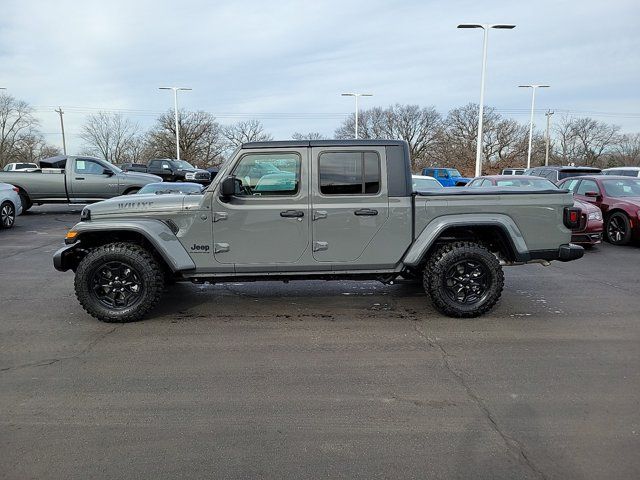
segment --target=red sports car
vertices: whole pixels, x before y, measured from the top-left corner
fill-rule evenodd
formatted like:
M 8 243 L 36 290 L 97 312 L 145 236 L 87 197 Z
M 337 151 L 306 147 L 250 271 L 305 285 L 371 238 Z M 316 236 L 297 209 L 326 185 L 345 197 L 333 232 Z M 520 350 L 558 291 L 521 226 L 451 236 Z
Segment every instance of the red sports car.
M 603 225 L 602 213 L 598 207 L 594 206 L 589 203 L 574 199 L 574 206 L 582 210 L 580 226 L 572 230 L 572 235 L 571 242 L 587 246 L 591 246 L 600 243 L 602 239 Z M 539 189 L 556 189 L 558 188 L 554 183 L 547 179 L 533 176 L 526 176 L 494 175 L 488 176 L 476 177 L 467 184 L 467 188 L 482 187 L 528 188 Z
M 560 188 L 568 189 L 574 193 L 575 198 L 583 202 L 587 202 L 600 208 L 604 216 L 606 237 L 609 242 L 615 245 L 624 245 L 629 243 L 633 240 L 640 240 L 640 178 L 634 178 L 623 176 L 599 175 L 565 179 L 559 184 Z

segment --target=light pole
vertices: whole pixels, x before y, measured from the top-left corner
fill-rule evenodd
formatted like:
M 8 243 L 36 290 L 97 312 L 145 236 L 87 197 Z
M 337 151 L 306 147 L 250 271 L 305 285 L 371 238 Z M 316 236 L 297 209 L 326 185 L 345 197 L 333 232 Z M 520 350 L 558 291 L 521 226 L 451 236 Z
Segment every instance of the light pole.
M 551 116 L 556 112 L 549 110 L 544 114 L 547 118 L 546 127 L 546 137 L 545 158 L 545 166 L 548 166 L 549 155 L 550 137 L 550 124 Z
M 179 133 L 178 111 L 177 94 L 178 91 L 188 91 L 192 90 L 191 88 L 181 87 L 159 87 L 160 90 L 172 90 L 174 94 L 174 109 L 175 119 L 176 141 L 176 159 L 180 161 Z
M 340 95 L 345 96 L 353 96 L 355 99 L 355 139 L 358 139 L 358 119 L 359 115 L 358 100 L 359 97 L 369 97 L 373 96 L 372 94 L 362 93 L 343 93 Z
M 476 163 L 475 176 L 480 176 L 482 168 L 482 140 L 483 118 L 484 97 L 487 51 L 488 33 L 489 29 L 512 29 L 516 26 L 512 24 L 461 24 L 456 27 L 461 29 L 478 28 L 482 28 L 484 32 L 483 39 L 483 58 L 482 63 L 481 86 L 479 111 L 478 126 L 477 148 L 476 151 Z
M 533 124 L 535 101 L 535 95 L 537 88 L 549 88 L 549 85 L 533 84 L 528 85 L 519 85 L 518 88 L 531 88 L 532 92 L 531 111 L 530 118 L 529 141 L 528 146 L 527 165 L 527 169 L 530 169 L 532 146 L 532 140 Z

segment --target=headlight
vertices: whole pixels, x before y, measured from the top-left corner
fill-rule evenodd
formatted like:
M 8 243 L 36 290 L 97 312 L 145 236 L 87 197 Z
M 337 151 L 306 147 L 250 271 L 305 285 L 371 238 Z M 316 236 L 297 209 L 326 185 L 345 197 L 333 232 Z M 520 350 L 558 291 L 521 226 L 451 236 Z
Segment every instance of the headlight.
M 602 216 L 600 211 L 596 211 L 598 212 L 592 212 L 588 214 L 588 219 L 591 220 L 602 220 Z
M 80 215 L 81 221 L 90 221 L 91 219 L 91 212 L 88 207 L 85 207 L 81 212 L 81 217 Z

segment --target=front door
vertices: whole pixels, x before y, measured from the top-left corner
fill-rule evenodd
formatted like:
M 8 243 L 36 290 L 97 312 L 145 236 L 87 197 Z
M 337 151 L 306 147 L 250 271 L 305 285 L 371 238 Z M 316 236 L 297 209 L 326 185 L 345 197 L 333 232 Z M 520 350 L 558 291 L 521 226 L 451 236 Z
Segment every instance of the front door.
M 314 147 L 312 151 L 313 174 L 312 179 L 312 238 L 313 258 L 319 262 L 325 262 L 359 264 L 363 253 L 386 221 L 389 211 L 386 183 L 385 148 L 367 147 L 348 149 L 337 147 Z
M 234 196 L 226 200 L 217 195 L 213 199 L 213 219 L 214 255 L 217 262 L 236 265 L 236 271 L 256 271 L 256 265 L 292 264 L 300 260 L 307 249 L 310 242 L 308 176 L 308 148 L 273 151 L 273 149 L 248 151 L 239 158 L 231 172 L 241 183 Z
M 70 188 L 70 197 L 75 201 L 102 199 L 110 198 L 117 194 L 118 186 L 118 177 L 114 174 L 109 175 L 104 173 L 106 171 L 112 171 L 107 166 L 93 159 L 75 158 L 74 160 L 73 173 L 71 177 Z M 72 174 L 67 167 L 67 175 Z

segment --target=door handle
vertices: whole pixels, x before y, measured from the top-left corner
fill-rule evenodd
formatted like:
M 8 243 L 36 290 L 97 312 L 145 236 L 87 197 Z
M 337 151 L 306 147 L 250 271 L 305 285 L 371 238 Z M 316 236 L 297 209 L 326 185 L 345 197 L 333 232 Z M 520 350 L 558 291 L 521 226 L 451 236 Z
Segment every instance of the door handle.
M 374 216 L 378 215 L 378 211 L 374 209 L 364 208 L 363 209 L 359 209 L 354 211 L 354 214 L 358 216 Z
M 281 217 L 290 218 L 299 218 L 304 216 L 304 212 L 300 210 L 287 210 L 279 212 Z
M 85 178 L 83 177 L 75 177 L 75 180 L 85 180 Z

